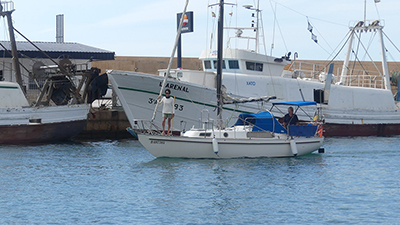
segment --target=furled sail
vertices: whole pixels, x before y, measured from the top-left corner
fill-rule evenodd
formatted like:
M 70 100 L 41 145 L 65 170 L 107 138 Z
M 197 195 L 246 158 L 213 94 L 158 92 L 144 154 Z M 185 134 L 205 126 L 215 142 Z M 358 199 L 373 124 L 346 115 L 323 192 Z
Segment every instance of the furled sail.
M 267 96 L 257 97 L 243 98 L 239 98 L 233 97 L 227 94 L 226 91 L 226 87 L 224 86 L 222 86 L 222 92 L 223 104 L 229 104 L 244 103 L 251 102 L 262 101 L 267 102 L 272 99 L 276 99 L 276 96 Z

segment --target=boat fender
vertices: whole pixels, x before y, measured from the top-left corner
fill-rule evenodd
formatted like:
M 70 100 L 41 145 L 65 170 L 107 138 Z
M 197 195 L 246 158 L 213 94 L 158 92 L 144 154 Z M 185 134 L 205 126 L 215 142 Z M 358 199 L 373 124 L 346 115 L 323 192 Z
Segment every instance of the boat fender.
M 133 136 L 137 139 L 138 139 L 138 136 L 137 135 L 131 127 L 126 128 L 126 130 Z
M 323 127 L 320 123 L 318 126 L 317 133 L 317 135 L 318 137 L 322 137 L 323 135 Z
M 217 154 L 218 154 L 219 148 L 217 139 L 214 137 L 212 140 L 212 144 L 214 153 Z
M 298 152 L 297 147 L 295 140 L 291 139 L 293 140 L 290 140 L 290 147 L 292 152 L 294 156 L 297 156 Z

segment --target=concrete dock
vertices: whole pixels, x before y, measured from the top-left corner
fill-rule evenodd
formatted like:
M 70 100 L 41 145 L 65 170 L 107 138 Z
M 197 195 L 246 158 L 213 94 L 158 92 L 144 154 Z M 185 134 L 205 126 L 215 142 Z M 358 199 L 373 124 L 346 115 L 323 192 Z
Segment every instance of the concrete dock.
M 130 126 L 129 122 L 123 110 L 119 109 L 115 110 L 106 110 L 96 110 L 92 113 L 89 112 L 86 126 L 82 132 L 77 136 L 73 139 L 80 140 L 113 139 L 118 139 L 135 138 L 125 130 Z

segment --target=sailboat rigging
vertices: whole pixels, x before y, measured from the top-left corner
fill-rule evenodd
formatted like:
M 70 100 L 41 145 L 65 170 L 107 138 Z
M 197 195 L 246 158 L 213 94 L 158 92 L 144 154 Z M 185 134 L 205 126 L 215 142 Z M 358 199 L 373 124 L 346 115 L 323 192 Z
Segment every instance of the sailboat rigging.
M 304 126 L 293 127 L 289 126 L 285 128 L 278 122 L 270 111 L 266 111 L 256 114 L 241 114 L 233 127 L 224 127 L 221 116 L 223 103 L 222 94 L 222 71 L 223 43 L 222 39 L 223 24 L 224 0 L 220 0 L 219 5 L 220 10 L 218 23 L 217 84 L 217 126 L 214 126 L 213 121 L 206 121 L 200 129 L 193 128 L 186 132 L 181 132 L 181 136 L 167 136 L 154 134 L 151 129 L 136 129 L 132 130 L 137 136 L 141 144 L 152 154 L 156 157 L 202 158 L 231 158 L 248 157 L 252 158 L 257 157 L 293 157 L 308 154 L 320 148 L 323 143 L 324 137 L 317 135 L 317 130 L 322 129 L 320 123 L 308 124 Z M 317 102 L 303 102 L 287 102 L 274 105 L 293 105 L 298 107 L 305 106 L 315 106 Z

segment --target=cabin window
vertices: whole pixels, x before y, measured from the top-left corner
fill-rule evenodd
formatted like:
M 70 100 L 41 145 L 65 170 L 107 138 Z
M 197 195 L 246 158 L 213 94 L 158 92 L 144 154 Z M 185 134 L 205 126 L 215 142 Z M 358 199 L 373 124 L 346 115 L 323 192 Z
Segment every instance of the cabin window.
M 262 72 L 263 70 L 263 65 L 262 63 L 258 63 L 254 62 L 246 61 L 246 69 L 249 70 L 258 71 Z
M 204 64 L 205 69 L 213 69 L 211 68 L 211 64 L 210 60 L 206 60 L 205 59 Z
M 211 133 L 199 133 L 199 136 L 205 137 L 203 136 L 210 137 L 211 135 Z
M 3 70 L 0 70 L 0 81 L 3 81 L 4 79 L 3 74 Z
M 263 70 L 263 64 L 261 63 L 256 63 L 256 65 L 255 70 L 258 71 L 262 72 Z
M 255 66 L 255 63 L 254 62 L 250 62 L 246 61 L 246 69 L 249 70 L 254 70 Z
M 238 60 L 230 60 L 228 61 L 229 65 L 229 68 L 232 69 L 239 69 L 239 65 Z
M 217 60 L 212 61 L 214 62 L 214 68 L 217 69 Z M 226 67 L 225 66 L 225 62 L 223 59 L 222 64 L 222 68 L 225 69 Z

